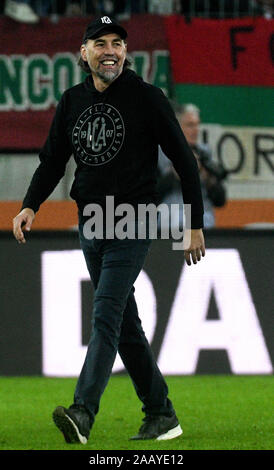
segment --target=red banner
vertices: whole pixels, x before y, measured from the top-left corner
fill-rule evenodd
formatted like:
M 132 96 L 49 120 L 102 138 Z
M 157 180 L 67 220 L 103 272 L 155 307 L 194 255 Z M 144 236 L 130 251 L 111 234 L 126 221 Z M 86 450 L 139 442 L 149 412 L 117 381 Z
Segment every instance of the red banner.
M 264 18 L 252 18 L 217 20 L 193 19 L 192 23 L 186 23 L 183 17 L 175 16 L 165 17 L 166 31 L 170 50 L 173 78 L 176 83 L 184 83 L 218 85 L 273 86 L 274 82 L 273 68 L 274 62 L 274 20 L 268 20 Z
M 2 17 L 0 21 L 1 38 L 0 43 L 0 149 L 37 149 L 42 146 L 47 136 L 56 105 L 65 89 L 80 82 L 84 78 L 77 64 L 77 57 L 85 28 L 92 18 L 63 18 L 59 22 L 54 23 L 46 19 L 41 20 L 39 24 L 32 25 L 24 24 Z M 133 15 L 129 21 L 121 22 L 128 32 L 128 47 L 129 53 L 136 51 L 139 67 L 147 73 L 153 72 L 155 52 L 160 51 L 166 52 L 168 48 L 164 32 L 164 22 L 163 17 L 150 15 Z

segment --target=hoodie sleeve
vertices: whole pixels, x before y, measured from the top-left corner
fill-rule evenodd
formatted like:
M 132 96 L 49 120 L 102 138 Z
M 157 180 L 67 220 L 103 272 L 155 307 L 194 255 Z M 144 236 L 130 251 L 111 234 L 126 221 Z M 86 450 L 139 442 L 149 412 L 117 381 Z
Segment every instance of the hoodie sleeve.
M 174 112 L 168 100 L 165 96 L 161 89 L 150 86 L 149 98 L 151 107 L 152 117 L 151 123 L 153 128 L 153 134 L 165 155 L 171 160 L 180 178 L 183 198 L 185 204 L 191 204 L 191 225 L 193 229 L 203 228 L 203 204 L 199 172 L 197 162 L 188 144 Z
M 64 176 L 66 165 L 72 153 L 70 143 L 67 135 L 65 131 L 65 127 L 64 123 L 65 117 L 65 100 L 63 95 L 56 109 L 55 115 L 51 125 L 48 137 L 44 145 L 39 154 L 40 163 L 33 176 L 26 194 L 23 201 L 21 210 L 25 208 L 31 208 L 34 212 L 38 211 L 40 206 L 49 196 L 53 191 L 62 177 Z

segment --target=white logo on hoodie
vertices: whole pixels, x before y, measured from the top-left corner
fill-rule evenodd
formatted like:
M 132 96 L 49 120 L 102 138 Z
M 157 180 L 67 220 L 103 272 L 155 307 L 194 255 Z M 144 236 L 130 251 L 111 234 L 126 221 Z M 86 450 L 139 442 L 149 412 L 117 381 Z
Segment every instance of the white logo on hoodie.
M 98 103 L 86 109 L 86 110 L 81 114 L 76 123 L 72 133 L 72 141 L 78 157 L 82 162 L 88 165 L 95 166 L 105 164 L 114 158 L 120 150 L 123 144 L 125 133 L 125 128 L 123 120 L 118 110 L 109 104 Z

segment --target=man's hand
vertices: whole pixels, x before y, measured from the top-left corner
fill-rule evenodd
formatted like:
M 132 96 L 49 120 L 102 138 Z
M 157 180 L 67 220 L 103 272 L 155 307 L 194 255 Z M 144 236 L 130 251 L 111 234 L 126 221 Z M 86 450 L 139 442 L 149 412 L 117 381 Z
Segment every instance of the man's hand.
M 203 233 L 202 229 L 191 229 L 190 232 L 191 239 L 189 248 L 185 250 L 184 251 L 185 258 L 188 265 L 191 265 L 191 259 L 194 264 L 201 260 L 201 256 L 205 256 L 205 245 Z
M 30 231 L 33 221 L 35 217 L 35 214 L 33 210 L 29 208 L 24 208 L 13 220 L 13 232 L 14 236 L 19 243 L 26 243 L 26 241 L 24 235 L 23 230 Z

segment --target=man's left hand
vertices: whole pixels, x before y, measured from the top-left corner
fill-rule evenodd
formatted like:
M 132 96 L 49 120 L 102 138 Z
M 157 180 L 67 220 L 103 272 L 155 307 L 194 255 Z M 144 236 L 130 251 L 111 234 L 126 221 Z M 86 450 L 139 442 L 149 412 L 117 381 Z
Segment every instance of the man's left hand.
M 190 234 L 191 238 L 190 245 L 188 249 L 184 250 L 184 253 L 186 261 L 189 266 L 193 263 L 194 264 L 198 264 L 196 263 L 202 259 L 200 258 L 205 256 L 205 246 L 204 237 L 202 229 L 191 229 Z

